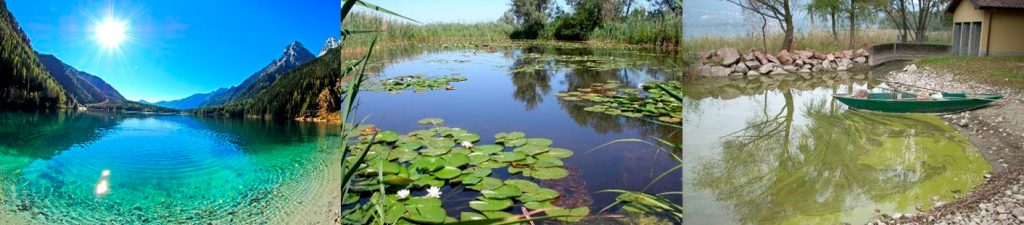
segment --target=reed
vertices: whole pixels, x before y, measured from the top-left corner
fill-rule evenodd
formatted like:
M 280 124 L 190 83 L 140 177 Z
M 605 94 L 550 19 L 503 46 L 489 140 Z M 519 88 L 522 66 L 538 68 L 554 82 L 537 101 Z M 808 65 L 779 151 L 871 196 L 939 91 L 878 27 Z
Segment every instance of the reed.
M 764 49 L 764 43 L 760 34 L 732 36 L 708 36 L 685 39 L 683 45 L 694 51 L 707 51 L 727 47 L 743 50 L 752 49 Z M 796 34 L 793 43 L 793 50 L 803 50 L 807 49 L 821 51 L 835 51 L 848 49 L 849 38 L 848 33 L 839 32 L 838 43 L 833 42 L 832 34 L 824 30 L 812 30 L 812 31 Z M 898 31 L 888 29 L 863 29 L 857 31 L 855 49 L 864 48 L 877 44 L 897 42 Z M 767 35 L 767 52 L 777 52 L 781 50 L 781 45 L 784 35 L 778 31 Z M 935 31 L 929 33 L 930 43 L 949 43 L 951 39 L 951 31 Z
M 647 45 L 673 47 L 679 46 L 682 42 L 682 35 L 683 29 L 681 16 L 677 15 L 668 15 L 652 18 L 648 18 L 642 15 L 635 14 L 620 20 L 604 24 L 591 32 L 589 39 L 590 41 L 623 43 L 639 45 Z

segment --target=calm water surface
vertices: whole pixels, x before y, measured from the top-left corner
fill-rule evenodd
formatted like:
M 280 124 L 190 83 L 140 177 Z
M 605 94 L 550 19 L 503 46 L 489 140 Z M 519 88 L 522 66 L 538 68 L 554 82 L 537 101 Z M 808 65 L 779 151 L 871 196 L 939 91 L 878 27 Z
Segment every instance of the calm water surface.
M 338 132 L 336 126 L 310 123 L 282 122 L 232 118 L 90 112 L 66 112 L 0 113 L 0 224 L 21 223 L 135 223 L 144 222 L 167 223 L 302 223 L 333 219 L 326 210 L 337 210 L 338 185 Z M 606 189 L 641 190 L 659 174 L 679 164 L 668 155 L 644 144 L 620 143 L 585 154 L 589 150 L 613 140 L 626 138 L 680 140 L 683 134 L 679 129 L 642 120 L 583 111 L 584 105 L 558 99 L 554 94 L 613 80 L 634 87 L 648 79 L 676 79 L 681 70 L 680 58 L 647 51 L 616 49 L 561 48 L 531 46 L 495 50 L 397 48 L 374 55 L 386 61 L 373 79 L 419 74 L 431 76 L 461 75 L 469 80 L 451 84 L 457 89 L 412 93 L 362 92 L 357 114 L 380 128 L 404 133 L 426 128 L 416 122 L 425 117 L 443 117 L 445 126 L 458 127 L 481 135 L 480 144 L 494 143 L 493 135 L 499 132 L 521 131 L 528 137 L 540 137 L 554 140 L 552 146 L 575 151 L 575 155 L 564 161 L 572 179 L 582 181 L 580 190 L 565 195 L 596 212 L 613 202 L 616 194 L 596 192 Z M 442 189 L 445 207 L 450 216 L 458 217 L 460 211 L 470 210 L 467 203 L 480 193 L 449 186 Z M 612 61 L 616 65 L 603 69 L 587 68 L 584 61 L 567 62 L 529 55 L 598 57 Z M 664 179 L 651 186 L 650 192 L 678 191 L 684 184 L 681 179 Z M 110 170 L 110 194 L 99 198 L 93 194 L 103 169 Z M 520 72 L 509 71 L 524 66 L 540 66 L 544 69 Z M 494 175 L 502 178 L 512 177 L 506 171 L 496 170 Z M 680 178 L 682 171 L 667 176 Z
M 684 142 L 684 223 L 695 224 L 835 224 L 845 222 L 861 224 L 878 215 L 875 210 L 888 214 L 915 212 L 917 205 L 927 209 L 934 204 L 933 197 L 949 203 L 955 194 L 961 196 L 983 181 L 983 174 L 993 169 L 967 139 L 934 116 L 880 114 L 850 110 L 829 96 L 834 93 L 845 93 L 880 85 L 872 79 L 885 71 L 871 71 L 854 73 L 829 73 L 816 77 L 787 76 L 695 81 L 685 87 Z

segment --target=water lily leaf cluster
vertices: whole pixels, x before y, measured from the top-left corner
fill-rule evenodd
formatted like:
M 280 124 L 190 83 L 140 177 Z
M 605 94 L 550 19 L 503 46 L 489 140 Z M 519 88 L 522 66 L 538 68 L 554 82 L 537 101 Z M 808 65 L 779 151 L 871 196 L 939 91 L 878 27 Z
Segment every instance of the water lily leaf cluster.
M 361 90 L 366 91 L 385 91 L 394 93 L 412 89 L 415 92 L 424 92 L 430 90 L 439 90 L 443 89 L 448 90 L 455 90 L 451 83 L 465 81 L 468 79 L 457 75 L 437 77 L 430 77 L 423 75 L 407 75 L 392 78 L 388 78 L 376 81 L 371 81 L 364 84 Z
M 662 90 L 654 86 L 654 83 L 641 85 L 642 89 L 624 88 L 617 80 L 610 80 L 605 83 L 596 83 L 589 87 L 579 88 L 575 91 L 559 93 L 554 95 L 566 101 L 578 101 L 585 102 L 590 105 L 584 108 L 585 111 L 603 113 L 613 115 L 620 115 L 635 118 L 640 118 L 645 116 L 654 117 L 663 122 L 672 123 L 681 123 L 682 107 L 680 102 L 672 98 Z M 681 84 L 675 81 L 656 81 L 670 90 L 681 91 Z
M 387 224 L 431 224 L 506 217 L 511 215 L 512 205 L 519 204 L 526 206 L 551 208 L 549 215 L 566 215 L 563 220 L 574 221 L 587 215 L 590 211 L 578 208 L 570 209 L 560 208 L 552 204 L 559 196 L 559 192 L 538 186 L 534 180 L 560 179 L 568 176 L 562 160 L 573 155 L 571 150 L 553 147 L 550 139 L 528 137 L 522 132 L 495 133 L 495 143 L 480 143 L 480 135 L 460 128 L 441 126 L 443 120 L 438 118 L 425 118 L 418 123 L 432 127 L 401 134 L 392 130 L 360 135 L 352 140 L 351 150 L 356 156 L 366 152 L 365 163 L 360 164 L 351 188 L 352 201 L 342 203 L 347 209 L 342 214 L 342 223 L 365 224 L 380 220 Z M 442 206 L 442 198 L 428 197 L 422 193 L 442 192 L 442 187 L 465 186 L 465 192 L 479 192 L 479 196 L 468 202 L 468 207 L 477 211 L 460 213 L 460 218 L 450 217 Z M 526 178 L 502 180 L 495 175 L 495 170 L 505 170 L 513 174 L 523 174 Z M 398 193 L 404 189 L 412 192 L 402 197 Z M 344 159 L 353 163 L 357 160 L 354 155 Z M 386 212 L 382 219 L 377 213 L 379 208 Z

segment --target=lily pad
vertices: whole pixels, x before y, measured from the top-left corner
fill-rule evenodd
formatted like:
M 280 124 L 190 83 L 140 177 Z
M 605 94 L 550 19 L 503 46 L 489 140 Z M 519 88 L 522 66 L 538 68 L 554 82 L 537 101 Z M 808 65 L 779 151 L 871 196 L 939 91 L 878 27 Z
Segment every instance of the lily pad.
M 513 202 L 511 199 L 491 199 L 486 198 L 468 202 L 470 207 L 477 210 L 482 211 L 490 211 L 503 210 L 512 206 Z
M 439 118 L 425 118 L 418 121 L 419 124 L 426 125 L 430 124 L 435 125 L 443 123 L 444 120 Z
M 445 179 L 445 180 L 454 178 L 460 175 L 462 175 L 462 170 L 459 169 L 459 168 L 447 166 L 434 173 L 434 176 L 437 176 L 437 178 Z
M 555 198 L 559 196 L 558 192 L 554 190 L 545 188 L 541 188 L 536 191 L 532 193 L 524 193 L 516 199 L 520 201 L 527 202 L 536 202 L 548 200 Z
M 394 149 L 388 153 L 388 160 L 396 160 L 399 162 L 407 162 L 414 159 L 418 156 L 417 152 L 413 150 L 401 149 Z
M 483 196 L 489 199 L 504 199 L 516 197 L 522 195 L 521 190 L 516 186 L 507 184 L 492 190 L 484 190 L 480 191 Z
M 442 159 L 434 157 L 419 157 L 411 161 L 411 168 L 415 168 L 422 169 L 426 171 L 433 171 L 444 167 L 445 163 Z
M 427 148 L 427 149 L 420 151 L 420 153 L 426 156 L 438 156 L 446 154 L 452 149 L 450 148 Z
M 518 187 L 522 192 L 527 193 L 534 192 L 541 188 L 536 184 L 533 182 L 526 180 L 517 179 L 513 179 L 511 180 L 506 180 L 504 183 L 507 185 L 512 185 Z
M 376 142 L 393 142 L 398 140 L 399 135 L 397 132 L 393 131 L 385 131 L 378 133 L 376 138 L 375 139 Z
M 483 215 L 471 212 L 461 212 L 460 220 L 462 221 L 466 221 L 479 220 L 488 219 Z
M 501 152 L 496 154 L 491 157 L 494 160 L 498 162 L 508 162 L 517 161 L 525 159 L 525 155 L 521 153 L 515 152 Z
M 514 149 L 513 152 L 516 152 L 521 153 L 527 155 L 536 155 L 541 153 L 546 152 L 550 149 L 544 146 L 530 145 L 524 145 L 524 146 Z
M 549 150 L 543 154 L 541 155 L 552 156 L 550 157 L 561 158 L 567 158 L 573 155 L 573 151 L 567 149 L 557 148 L 549 148 Z
M 501 187 L 503 184 L 501 180 L 496 178 L 489 177 L 485 177 L 485 178 L 475 185 L 471 186 L 468 186 L 468 188 L 480 191 L 488 190 L 492 190 Z
M 514 215 L 510 213 L 503 211 L 483 211 L 480 213 L 482 213 L 489 219 L 493 219 L 504 218 L 509 217 Z
M 553 209 L 545 212 L 547 215 L 556 216 L 564 216 L 566 215 L 570 217 L 557 217 L 556 219 L 561 221 L 572 222 L 577 222 L 589 214 L 589 207 L 579 207 L 577 208 L 568 209 L 560 208 Z
M 491 144 L 487 144 L 489 145 L 479 145 L 472 147 L 473 152 L 478 152 L 486 154 L 491 154 L 502 151 L 504 147 L 499 145 Z
M 548 180 L 559 179 L 563 178 L 569 175 L 568 171 L 562 168 L 556 167 L 546 167 L 542 168 L 535 168 L 531 170 L 530 175 L 535 178 Z
M 527 202 L 522 205 L 525 207 L 534 210 L 544 208 L 552 208 L 556 207 L 550 202 L 552 201 L 545 201 L 541 202 Z
M 552 140 L 543 138 L 528 138 L 530 139 L 526 139 L 528 145 L 543 146 L 545 147 L 550 145 L 554 142 Z
M 487 161 L 490 159 L 490 155 L 479 152 L 474 152 L 467 155 L 469 159 L 469 164 L 474 164 L 474 165 L 482 163 Z
M 465 133 L 463 134 L 454 136 L 455 139 L 460 142 L 474 142 L 479 141 L 480 137 L 478 134 L 472 133 Z
M 532 166 L 537 167 L 560 167 L 564 166 L 564 163 L 560 160 L 556 158 L 546 157 L 542 157 L 544 158 L 538 158 L 536 162 L 531 163 Z
M 465 165 L 469 163 L 470 159 L 467 155 L 459 153 L 452 153 L 454 154 L 449 154 L 442 157 L 445 161 L 446 162 L 446 166 L 453 167 L 459 167 Z
M 414 222 L 435 224 L 442 223 L 446 220 L 446 213 L 444 209 L 438 206 L 417 206 L 415 207 L 407 207 L 408 212 L 403 218 Z
M 423 145 L 421 142 L 417 141 L 411 141 L 403 143 L 402 143 L 398 145 L 399 146 L 395 148 L 397 149 L 412 150 L 416 150 L 422 147 Z

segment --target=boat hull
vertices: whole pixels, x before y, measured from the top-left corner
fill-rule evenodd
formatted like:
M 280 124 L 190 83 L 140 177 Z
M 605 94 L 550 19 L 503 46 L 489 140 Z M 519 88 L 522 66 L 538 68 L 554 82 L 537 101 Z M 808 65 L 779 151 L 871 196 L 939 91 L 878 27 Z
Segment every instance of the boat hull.
M 855 98 L 848 95 L 834 95 L 832 96 L 852 109 L 891 113 L 914 113 L 945 114 L 966 111 L 987 105 L 1003 97 L 999 95 L 978 95 L 974 97 L 952 98 L 948 98 L 929 100 L 903 99 L 899 100 L 891 99 Z

